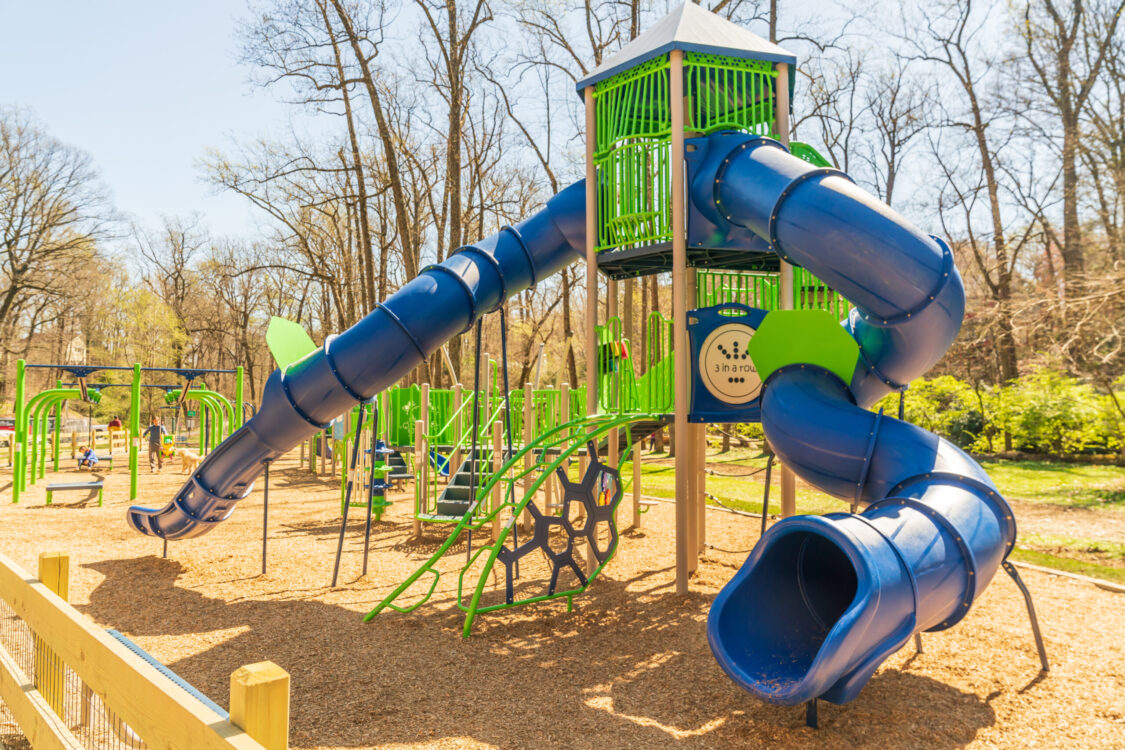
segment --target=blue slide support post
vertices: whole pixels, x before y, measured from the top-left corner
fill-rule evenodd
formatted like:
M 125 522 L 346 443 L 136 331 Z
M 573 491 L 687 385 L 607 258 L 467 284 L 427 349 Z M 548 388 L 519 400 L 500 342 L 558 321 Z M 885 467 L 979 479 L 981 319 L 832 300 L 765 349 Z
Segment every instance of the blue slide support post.
M 132 506 L 127 513 L 128 524 L 137 531 L 173 540 L 199 536 L 229 517 L 239 500 L 246 497 L 266 464 L 290 450 L 358 402 L 366 401 L 404 376 L 451 337 L 470 328 L 479 317 L 498 308 L 507 299 L 564 268 L 583 254 L 585 245 L 585 186 L 581 180 L 550 199 L 544 209 L 514 227 L 509 227 L 474 245 L 464 247 L 439 265 L 430 266 L 347 331 L 329 338 L 322 347 L 269 377 L 258 413 L 208 455 L 173 499 L 161 510 Z
M 955 445 L 913 425 L 866 409 L 882 396 L 901 388 L 936 364 L 958 333 L 965 309 L 964 289 L 948 246 L 926 235 L 836 170 L 817 168 L 797 158 L 773 139 L 726 132 L 690 141 L 692 207 L 715 226 L 740 226 L 769 241 L 780 258 L 805 268 L 856 305 L 844 326 L 861 347 L 859 361 L 850 383 L 816 366 L 793 364 L 775 371 L 764 384 L 761 409 L 764 432 L 777 456 L 807 482 L 828 493 L 867 508 L 862 512 L 786 518 L 767 530 L 742 568 L 718 595 L 709 613 L 708 639 L 719 664 L 735 682 L 764 701 L 794 706 L 820 697 L 839 704 L 854 699 L 882 661 L 920 631 L 945 629 L 960 621 L 1014 546 L 1016 530 L 1012 512 L 982 468 Z

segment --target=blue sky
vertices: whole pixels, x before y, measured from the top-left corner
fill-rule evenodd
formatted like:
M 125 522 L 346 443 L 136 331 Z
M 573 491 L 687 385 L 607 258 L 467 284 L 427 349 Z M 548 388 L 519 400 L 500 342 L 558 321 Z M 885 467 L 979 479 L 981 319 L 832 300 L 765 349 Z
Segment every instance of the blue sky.
M 252 233 L 256 219 L 245 200 L 233 195 L 214 195 L 214 189 L 200 180 L 195 163 L 209 147 L 228 146 L 233 140 L 288 130 L 292 109 L 275 101 L 274 93 L 252 89 L 246 81 L 250 70 L 237 62 L 236 21 L 246 8 L 240 0 L 192 0 L 185 2 L 126 0 L 0 0 L 0 106 L 29 106 L 52 135 L 89 153 L 99 168 L 119 210 L 147 225 L 157 225 L 161 215 L 200 212 L 216 234 L 235 235 Z

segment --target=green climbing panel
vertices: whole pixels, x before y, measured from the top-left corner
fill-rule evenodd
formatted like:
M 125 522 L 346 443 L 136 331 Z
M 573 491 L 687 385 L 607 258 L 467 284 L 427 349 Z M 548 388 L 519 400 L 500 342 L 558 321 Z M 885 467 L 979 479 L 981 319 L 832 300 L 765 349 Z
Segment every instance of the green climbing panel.
M 748 352 L 762 380 L 766 380 L 777 369 L 790 364 L 809 364 L 822 367 L 837 375 L 846 383 L 850 383 L 859 357 L 859 348 L 856 342 L 830 313 L 814 310 L 774 310 L 767 315 L 749 343 Z
M 306 356 L 317 349 L 317 345 L 299 323 L 275 316 L 270 321 L 266 335 L 267 345 L 279 368 L 283 369 Z

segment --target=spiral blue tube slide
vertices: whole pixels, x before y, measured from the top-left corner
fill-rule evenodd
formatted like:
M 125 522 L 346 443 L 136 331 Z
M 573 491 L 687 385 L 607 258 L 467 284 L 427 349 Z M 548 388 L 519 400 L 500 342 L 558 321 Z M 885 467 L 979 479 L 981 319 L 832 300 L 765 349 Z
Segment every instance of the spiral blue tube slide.
M 764 384 L 761 409 L 764 432 L 779 459 L 812 485 L 832 495 L 867 507 L 861 512 L 787 518 L 769 528 L 737 574 L 716 597 L 708 617 L 708 640 L 721 667 L 740 686 L 765 701 L 792 706 L 818 697 L 840 704 L 854 699 L 881 663 L 919 631 L 949 628 L 964 616 L 1011 550 L 1016 532 L 1012 512 L 982 468 L 958 447 L 918 427 L 864 408 L 922 374 L 941 358 L 959 330 L 964 312 L 964 289 L 948 246 L 924 234 L 837 170 L 817 168 L 793 156 L 777 141 L 743 134 L 719 134 L 688 142 L 707 152 L 691 181 L 691 200 L 701 211 L 770 241 L 777 255 L 810 271 L 856 305 L 844 325 L 860 346 L 859 364 L 848 384 L 826 370 L 796 363 L 774 372 Z
M 579 181 L 554 196 L 541 211 L 514 227 L 507 227 L 479 243 L 461 248 L 439 265 L 430 266 L 348 330 L 329 338 L 320 349 L 268 377 L 258 413 L 207 456 L 173 499 L 161 509 L 132 506 L 127 513 L 128 524 L 139 532 L 174 540 L 202 535 L 229 517 L 239 501 L 247 496 L 264 465 L 292 449 L 358 402 L 367 400 L 404 376 L 447 340 L 471 327 L 479 317 L 499 307 L 505 300 L 564 268 L 583 254 L 585 245 L 585 181 Z

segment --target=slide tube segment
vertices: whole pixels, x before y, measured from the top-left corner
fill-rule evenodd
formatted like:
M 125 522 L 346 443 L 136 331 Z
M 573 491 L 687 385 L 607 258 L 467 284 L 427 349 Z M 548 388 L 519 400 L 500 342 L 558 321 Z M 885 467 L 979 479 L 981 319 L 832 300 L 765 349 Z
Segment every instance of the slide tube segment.
M 982 468 L 955 445 L 911 424 L 865 409 L 882 396 L 902 387 L 937 363 L 957 334 L 964 314 L 964 290 L 948 245 L 921 232 L 837 170 L 814 168 L 768 138 L 722 134 L 690 142 L 712 151 L 692 179 L 692 201 L 769 241 L 780 257 L 807 269 L 856 305 L 844 325 L 860 346 L 859 362 L 849 383 L 816 366 L 795 364 L 774 371 L 763 386 L 761 423 L 778 458 L 816 488 L 867 508 L 861 513 L 786 518 L 767 530 L 742 568 L 717 596 L 708 618 L 708 638 L 719 664 L 736 683 L 765 701 L 791 705 L 822 697 L 838 704 L 853 700 L 885 658 L 904 645 L 916 631 L 946 629 L 962 619 L 1013 547 L 1016 531 L 1012 512 Z
M 127 513 L 128 523 L 139 532 L 174 540 L 199 536 L 227 518 L 240 500 L 248 495 L 265 462 L 280 457 L 356 403 L 367 400 L 403 377 L 450 338 L 470 328 L 480 316 L 498 308 L 506 299 L 565 267 L 582 255 L 585 245 L 584 181 L 577 182 L 550 199 L 544 209 L 514 227 L 507 227 L 479 243 L 463 247 L 439 265 L 431 265 L 344 333 L 329 337 L 321 348 L 269 376 L 258 413 L 209 454 L 174 498 L 161 510 L 132 506 Z

